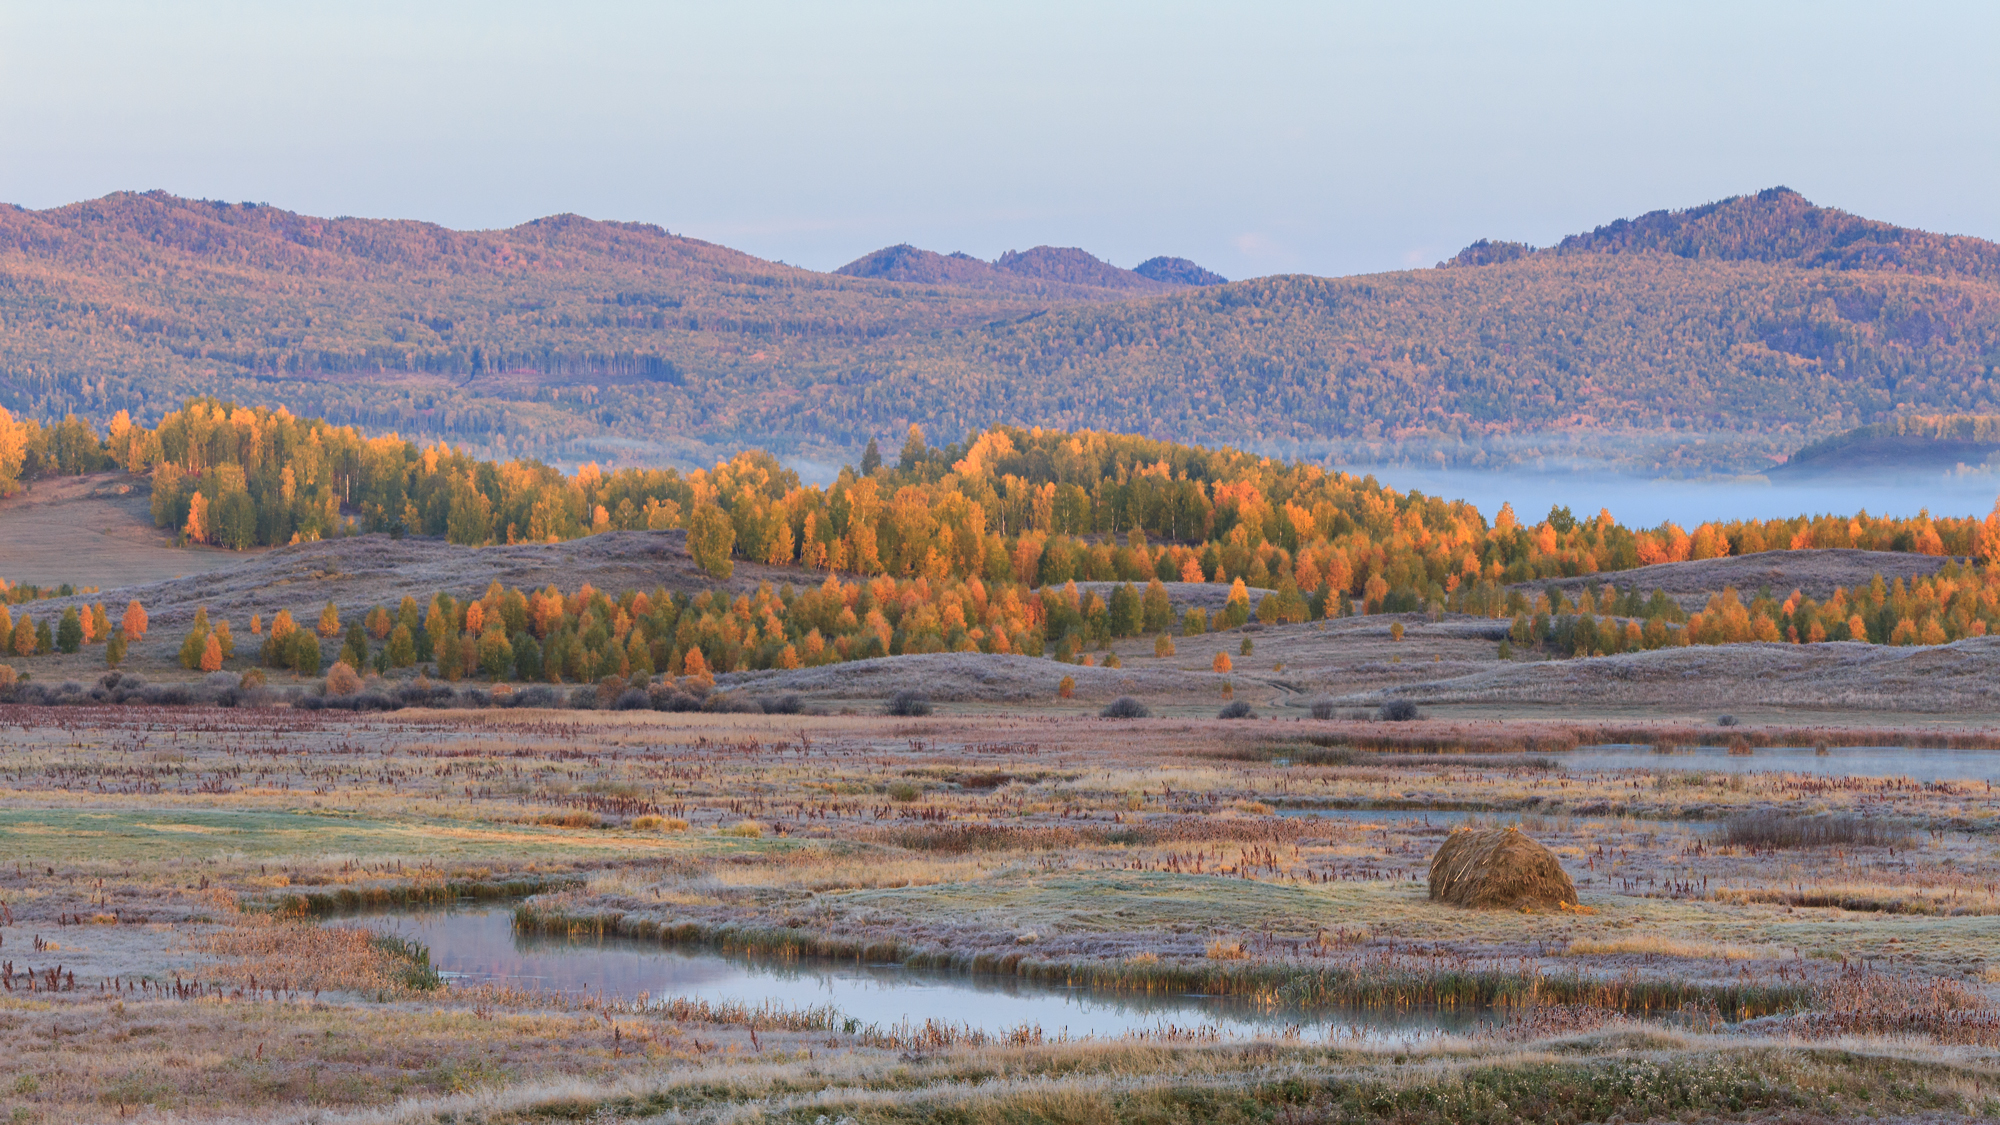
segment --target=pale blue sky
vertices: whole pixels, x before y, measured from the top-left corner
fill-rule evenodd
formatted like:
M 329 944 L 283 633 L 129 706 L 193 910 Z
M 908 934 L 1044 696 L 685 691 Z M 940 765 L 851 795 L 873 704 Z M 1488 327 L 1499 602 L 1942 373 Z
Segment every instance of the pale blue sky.
M 895 241 L 989 257 L 1039 243 L 1080 246 L 1125 267 L 1159 252 L 1187 256 L 1232 277 L 1294 271 L 1340 274 L 1431 264 L 1481 235 L 1543 243 L 1614 218 L 1787 183 L 1817 202 L 1908 225 L 2000 239 L 2000 4 L 1514 4 L 917 3 L 789 4 L 28 3 L 0 0 L 0 200 L 41 208 L 126 188 L 265 202 L 310 213 L 422 218 L 461 228 L 505 226 L 559 211 L 644 222 L 823 270 Z

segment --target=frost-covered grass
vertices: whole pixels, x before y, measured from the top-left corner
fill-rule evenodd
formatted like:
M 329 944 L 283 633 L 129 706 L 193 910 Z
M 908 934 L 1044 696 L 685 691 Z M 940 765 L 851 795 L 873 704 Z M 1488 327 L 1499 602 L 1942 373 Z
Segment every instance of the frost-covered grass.
M 1954 1044 L 1995 1044 L 1995 797 L 1983 786 L 1564 766 L 1561 753 L 1508 753 L 1505 747 L 1580 736 L 1565 724 L 1413 723 L 1392 752 L 1366 749 L 1379 723 L 1290 724 L 967 711 L 926 717 L 454 711 L 373 717 L 134 709 L 62 712 L 62 726 L 7 711 L 0 768 L 0 960 L 12 961 L 14 990 L 0 992 L 0 1120 L 89 1121 L 147 1105 L 191 1119 L 296 1120 L 313 1108 L 375 1120 L 677 1114 L 702 1120 L 1219 1118 L 1458 1120 L 1610 1117 L 1849 1113 L 1865 1093 L 1879 1112 L 1952 1114 L 1985 1108 L 1991 1078 Z M 312 918 L 341 908 L 525 893 L 524 925 L 803 954 L 825 952 L 1086 982 L 1103 988 L 1230 992 L 1290 1004 L 1505 1006 L 1511 1019 L 1479 1041 L 1444 1038 L 1400 1052 L 1318 1040 L 1310 1027 L 1263 1042 L 1193 1037 L 1076 1044 L 947 1028 L 852 1031 L 826 1013 L 587 1001 L 491 988 L 430 988 L 418 952 L 318 930 Z M 1526 915 L 1456 910 L 1427 900 L 1423 870 L 1446 829 L 1411 809 L 1474 808 L 1481 823 L 1516 823 L 1551 847 L 1577 882 L 1585 911 Z M 1792 817 L 1866 812 L 1909 827 L 1892 837 L 1731 843 L 1718 830 L 1730 814 Z M 1328 805 L 1379 808 L 1361 819 L 1274 815 Z

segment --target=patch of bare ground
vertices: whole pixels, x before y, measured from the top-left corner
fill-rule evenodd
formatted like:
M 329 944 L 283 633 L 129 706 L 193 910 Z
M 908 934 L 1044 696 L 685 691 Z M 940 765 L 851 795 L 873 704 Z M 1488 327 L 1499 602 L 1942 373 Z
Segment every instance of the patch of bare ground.
M 1589 584 L 1637 587 L 1643 594 L 1659 589 L 1690 609 L 1699 609 L 1711 594 L 1732 586 L 1747 600 L 1759 589 L 1767 586 L 1780 598 L 1796 589 L 1817 600 L 1824 600 L 1837 588 L 1868 584 L 1877 573 L 1887 581 L 1929 575 L 1943 568 L 1950 558 L 1906 553 L 1840 549 L 1817 549 L 1793 551 L 1769 551 L 1741 556 L 1661 564 L 1629 570 L 1569 578 L 1535 580 L 1515 586 L 1530 596 L 1554 586 L 1572 598 Z
M 679 593 L 722 587 L 737 592 L 751 592 L 761 583 L 807 585 L 824 581 L 823 573 L 737 562 L 732 579 L 720 583 L 697 568 L 686 550 L 684 531 L 615 531 L 560 543 L 465 547 L 436 539 L 367 534 L 300 544 L 233 556 L 229 566 L 206 573 L 119 589 L 115 601 L 141 598 L 155 631 L 179 633 L 203 606 L 241 626 L 252 612 L 269 617 L 281 608 L 316 618 L 327 600 L 334 601 L 345 614 L 380 604 L 393 608 L 406 594 L 425 604 L 439 590 L 459 597 L 482 594 L 492 580 L 526 590 L 554 584 L 569 592 L 586 583 L 610 592 L 664 586 Z M 32 611 L 60 613 L 70 600 L 58 599 L 37 603 Z M 113 600 L 106 595 L 76 601 Z
M 209 547 L 178 548 L 171 534 L 153 527 L 150 509 L 151 486 L 147 477 L 114 472 L 45 480 L 0 503 L 0 578 L 54 588 L 64 583 L 105 589 L 146 584 L 233 567 L 262 552 L 236 552 Z
M 1757 707 L 1787 709 L 1937 713 L 2000 712 L 2000 638 L 1970 638 L 1947 645 L 1899 647 L 1840 642 L 1811 645 L 1764 643 L 1688 647 L 1583 659 L 1498 664 L 1469 674 L 1351 694 L 1336 702 L 1370 703 L 1393 697 L 1426 703 L 1507 703 L 1669 706 L 1690 708 Z
M 795 670 L 734 673 L 717 677 L 718 689 L 761 695 L 797 694 L 808 699 L 885 699 L 904 692 L 918 692 L 935 701 L 1018 702 L 1055 700 L 1061 679 L 1072 677 L 1077 698 L 1089 700 L 1107 699 L 1120 695 L 1168 695 L 1200 692 L 1205 700 L 1220 690 L 1220 677 L 1211 672 L 1165 666 L 1112 668 L 1066 665 L 1044 658 L 973 653 L 942 653 L 870 659 Z
M 1212 582 L 1196 583 L 1175 581 L 1162 583 L 1177 611 L 1183 611 L 1190 608 L 1201 608 L 1212 614 L 1225 607 L 1233 584 Z M 1125 583 L 1119 582 L 1080 582 L 1076 583 L 1080 596 L 1086 597 L 1094 592 L 1108 603 L 1114 592 Z M 1263 598 L 1276 591 L 1260 587 L 1246 587 L 1253 611 Z M 1130 583 L 1137 589 L 1142 591 L 1149 585 L 1144 579 Z

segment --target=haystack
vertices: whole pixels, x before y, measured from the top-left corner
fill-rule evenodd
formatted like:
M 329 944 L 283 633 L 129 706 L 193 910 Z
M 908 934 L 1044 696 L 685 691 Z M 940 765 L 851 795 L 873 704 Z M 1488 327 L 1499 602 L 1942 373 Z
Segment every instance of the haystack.
M 1429 871 L 1429 898 L 1467 907 L 1509 909 L 1552 909 L 1578 904 L 1575 886 L 1552 852 L 1515 828 L 1478 830 L 1462 827 L 1449 834 L 1432 860 Z

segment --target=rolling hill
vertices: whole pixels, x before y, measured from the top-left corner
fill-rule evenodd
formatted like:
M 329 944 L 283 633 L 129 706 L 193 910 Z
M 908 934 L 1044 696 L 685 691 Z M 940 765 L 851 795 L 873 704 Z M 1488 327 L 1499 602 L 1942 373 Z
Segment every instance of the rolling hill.
M 1227 283 L 1185 260 L 1160 258 L 1124 271 L 1078 250 L 1040 247 L 991 262 L 893 246 L 828 274 L 789 267 L 647 225 L 555 216 L 501 231 L 459 232 L 420 222 L 316 218 L 272 208 L 128 192 L 42 212 L 0 207 L 0 405 L 43 418 L 74 411 L 101 422 L 121 408 L 149 421 L 198 391 L 276 405 L 368 428 L 469 443 L 485 455 L 693 462 L 747 444 L 787 454 L 847 458 L 872 435 L 895 439 L 913 421 L 944 441 L 993 422 L 1104 428 L 1368 461 L 1492 464 L 1581 455 L 1652 473 L 1756 469 L 1817 438 L 1909 413 L 2000 413 L 2000 245 L 1865 220 L 1778 190 L 1620 221 L 1542 249 L 1482 240 L 1441 268 L 1342 278 L 1277 276 Z

